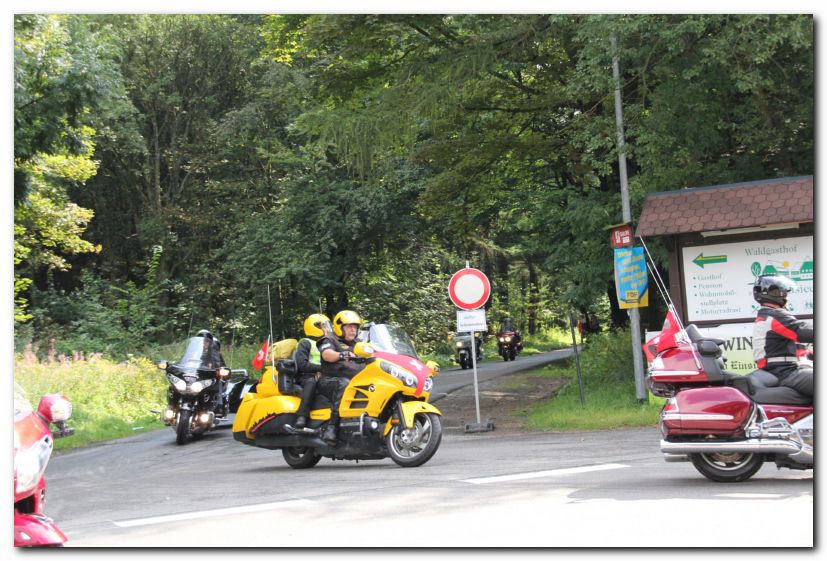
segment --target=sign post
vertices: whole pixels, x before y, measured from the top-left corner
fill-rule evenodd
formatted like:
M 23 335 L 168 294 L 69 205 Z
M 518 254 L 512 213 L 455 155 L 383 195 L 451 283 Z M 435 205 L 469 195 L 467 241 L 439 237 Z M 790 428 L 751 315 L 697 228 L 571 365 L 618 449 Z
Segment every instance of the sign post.
M 494 429 L 493 422 L 489 420 L 485 423 L 481 423 L 479 400 L 479 393 L 476 356 L 476 339 L 473 332 L 487 330 L 485 310 L 478 309 L 486 303 L 490 296 L 491 290 L 491 285 L 486 275 L 477 269 L 470 268 L 466 261 L 466 268 L 455 273 L 450 280 L 448 288 L 449 296 L 454 304 L 462 310 L 457 310 L 457 332 L 469 332 L 470 338 L 477 423 L 465 423 L 465 432 L 486 432 Z

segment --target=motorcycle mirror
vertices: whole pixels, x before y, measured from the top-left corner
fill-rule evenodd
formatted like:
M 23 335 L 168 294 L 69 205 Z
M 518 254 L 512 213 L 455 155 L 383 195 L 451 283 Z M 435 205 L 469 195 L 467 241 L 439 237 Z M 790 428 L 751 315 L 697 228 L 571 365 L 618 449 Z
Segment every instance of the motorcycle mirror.
M 355 355 L 361 358 L 368 358 L 372 357 L 374 353 L 374 349 L 370 344 L 362 342 L 357 342 L 354 347 L 353 351 Z
M 42 397 L 39 403 L 38 410 L 38 414 L 48 423 L 56 423 L 64 421 L 70 418 L 72 413 L 72 404 L 66 397 L 60 394 L 50 394 Z
M 157 363 L 157 367 L 160 369 L 165 370 L 167 369 L 168 364 L 166 360 L 162 360 Z
M 436 361 L 430 360 L 431 361 L 427 361 L 426 366 L 428 366 L 432 371 L 432 375 L 437 375 L 440 371 L 440 367 L 438 363 Z

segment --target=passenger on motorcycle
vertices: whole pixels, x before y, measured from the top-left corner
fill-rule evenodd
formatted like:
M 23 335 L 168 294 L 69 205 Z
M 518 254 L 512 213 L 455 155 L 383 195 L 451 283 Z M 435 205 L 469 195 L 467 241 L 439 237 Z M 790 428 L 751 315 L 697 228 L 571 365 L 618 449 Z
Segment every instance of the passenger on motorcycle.
M 350 379 L 357 374 L 364 368 L 364 364 L 359 364 L 353 361 L 355 357 L 352 351 L 355 344 L 360 325 L 364 322 L 356 312 L 344 309 L 335 315 L 333 321 L 333 334 L 327 334 L 318 342 L 317 346 L 321 354 L 321 377 L 318 383 L 318 391 L 327 397 L 331 403 L 331 415 L 330 420 L 322 435 L 323 440 L 331 443 L 336 441 L 338 433 L 339 417 L 339 406 L 345 389 Z
M 304 332 L 306 337 L 299 341 L 295 354 L 296 365 L 299 373 L 299 381 L 302 387 L 302 391 L 296 421 L 293 427 L 300 432 L 305 429 L 309 413 L 321 374 L 321 356 L 318 347 L 318 340 L 326 335 L 332 333 L 332 326 L 329 318 L 322 313 L 309 315 L 304 322 Z
M 785 277 L 774 275 L 762 275 L 754 282 L 753 293 L 754 298 L 760 305 L 754 326 L 753 343 L 754 358 L 758 367 L 771 373 L 777 377 L 780 385 L 790 387 L 802 394 L 812 397 L 814 392 L 813 369 L 800 363 L 797 356 L 796 343 L 813 343 L 814 334 L 812 325 L 797 318 L 785 309 L 788 294 L 796 288 L 795 283 Z

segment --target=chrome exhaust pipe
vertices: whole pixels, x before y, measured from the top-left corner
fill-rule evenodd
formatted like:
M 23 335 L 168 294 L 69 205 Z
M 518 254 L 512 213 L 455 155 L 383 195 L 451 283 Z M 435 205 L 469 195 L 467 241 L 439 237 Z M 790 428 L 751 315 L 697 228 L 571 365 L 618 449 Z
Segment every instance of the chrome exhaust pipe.
M 788 440 L 747 439 L 742 441 L 714 442 L 697 441 L 687 442 L 672 442 L 661 439 L 660 450 L 665 454 L 679 455 L 697 453 L 750 453 L 773 454 L 783 454 L 788 455 L 797 453 L 802 450 L 802 446 L 795 442 Z

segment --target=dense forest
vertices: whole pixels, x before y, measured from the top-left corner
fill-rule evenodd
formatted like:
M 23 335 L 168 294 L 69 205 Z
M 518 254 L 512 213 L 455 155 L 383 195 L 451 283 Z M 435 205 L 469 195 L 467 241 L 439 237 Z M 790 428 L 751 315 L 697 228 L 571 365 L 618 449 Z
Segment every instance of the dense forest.
M 450 275 L 468 262 L 490 276 L 494 293 L 487 306 L 490 322 L 510 315 L 530 333 L 565 320 L 571 310 L 597 312 L 605 323 L 623 325 L 626 314 L 616 308 L 607 226 L 622 223 L 612 63 L 615 54 L 620 66 L 632 216 L 637 217 L 648 192 L 814 173 L 813 18 L 806 15 L 144 15 L 73 15 L 17 15 L 14 19 L 14 334 L 18 345 L 54 340 L 64 351 L 127 353 L 184 338 L 191 329 L 210 328 L 227 341 L 262 341 L 273 326 L 274 337 L 296 336 L 307 313 L 353 308 L 369 320 L 401 323 L 425 349 L 443 344 L 456 319 L 446 290 Z M 664 253 L 653 239 L 649 246 L 665 268 Z

